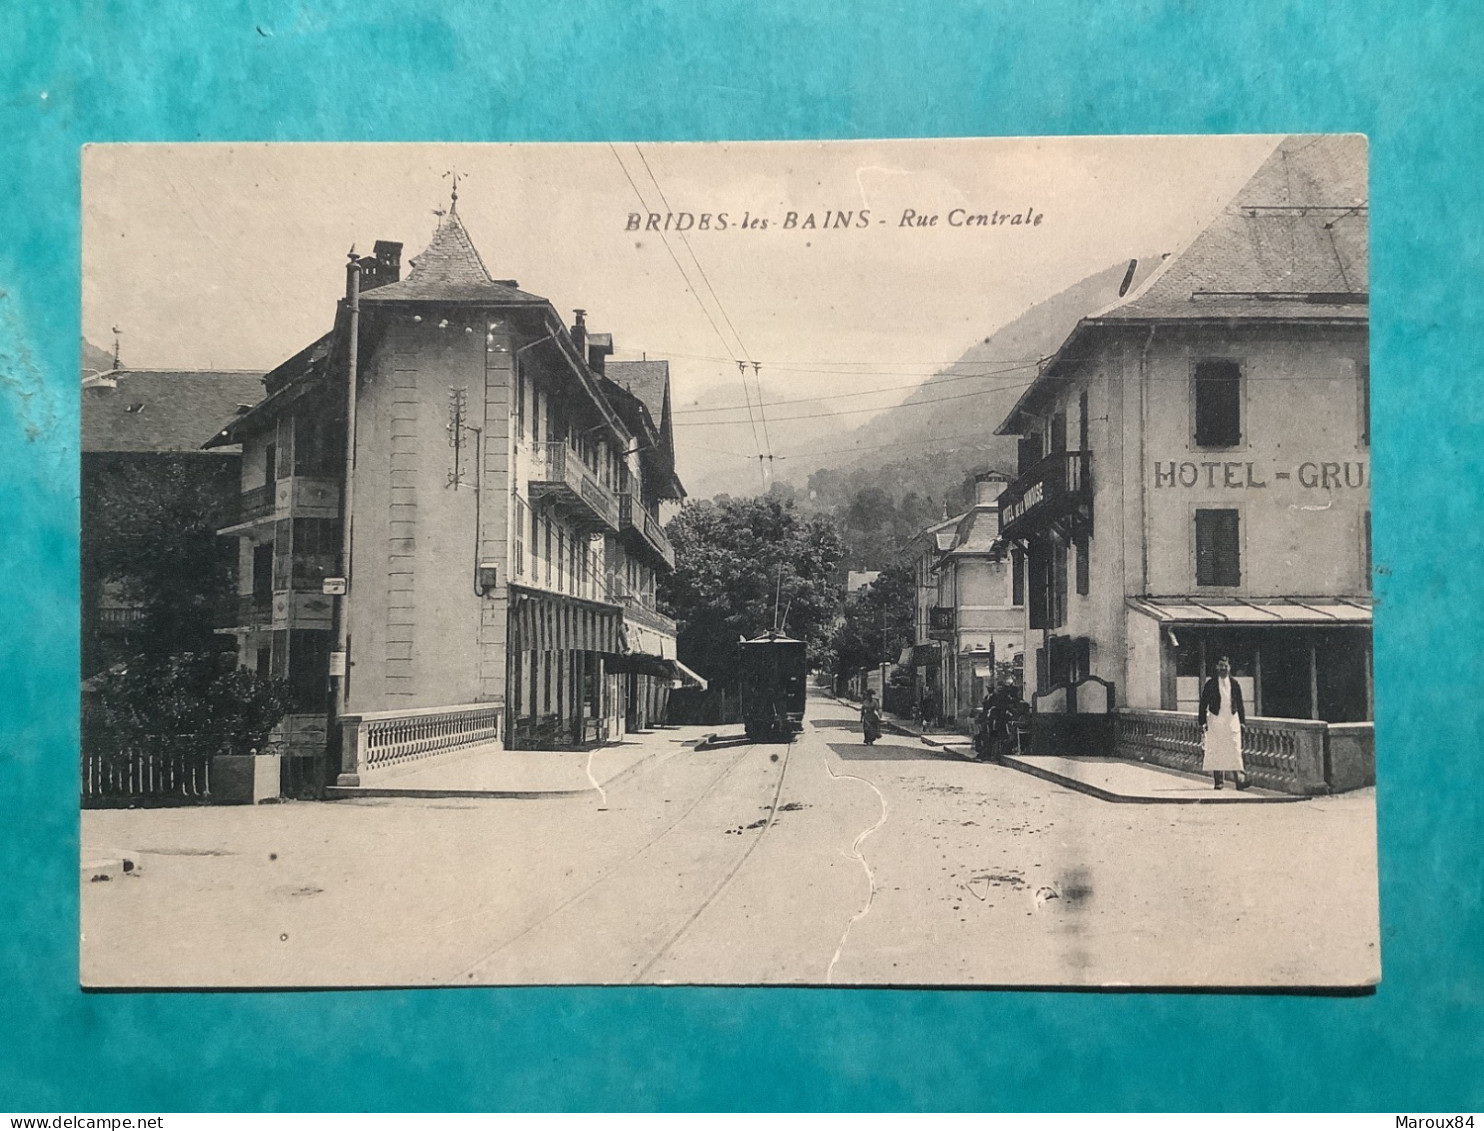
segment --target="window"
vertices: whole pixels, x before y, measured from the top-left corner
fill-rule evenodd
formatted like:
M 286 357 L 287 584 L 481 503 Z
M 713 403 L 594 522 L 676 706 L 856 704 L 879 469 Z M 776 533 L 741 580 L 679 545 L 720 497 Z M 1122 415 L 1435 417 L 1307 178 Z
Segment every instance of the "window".
M 1054 453 L 1067 451 L 1067 418 L 1065 412 L 1058 412 L 1051 416 L 1049 434 L 1049 452 Z
M 526 384 L 518 353 L 515 357 L 515 421 L 516 437 L 518 441 L 523 441 L 525 437 L 526 409 Z
M 1089 396 L 1085 390 L 1079 394 L 1079 451 L 1089 451 Z
M 1229 361 L 1207 361 L 1196 364 L 1194 377 L 1195 444 L 1200 447 L 1233 447 L 1241 444 L 1241 369 L 1237 363 Z
M 1234 509 L 1196 510 L 1195 515 L 1196 557 L 1196 585 L 1201 586 L 1236 586 L 1241 585 L 1239 512 Z
M 1047 627 L 1056 628 L 1065 624 L 1067 617 L 1068 591 L 1068 562 L 1067 543 L 1058 538 L 1052 542 L 1051 582 L 1051 606 L 1049 612 L 1050 623 Z
M 512 489 L 512 499 L 514 514 L 514 571 L 517 576 L 524 576 L 524 558 L 526 522 L 524 501 Z
M 1371 539 L 1371 513 L 1368 509 L 1363 516 L 1363 571 L 1362 584 L 1366 592 L 1371 591 L 1373 573 Z
M 1041 437 L 1038 433 L 1021 437 L 1018 444 L 1017 463 L 1017 474 L 1024 474 L 1042 458 L 1042 450 Z
M 1090 591 L 1090 544 L 1088 536 L 1084 533 L 1077 536 L 1074 542 L 1076 556 L 1075 569 L 1075 586 L 1077 594 L 1087 596 Z
M 1019 548 L 1012 550 L 1012 604 L 1018 607 L 1024 605 L 1025 583 L 1025 555 Z
M 321 630 L 295 630 L 289 632 L 288 678 L 292 686 L 294 705 L 299 710 L 307 711 L 323 709 L 327 692 L 330 644 L 329 633 Z
M 1361 443 L 1370 446 L 1370 390 L 1368 361 L 1362 361 L 1357 364 L 1357 373 L 1360 401 L 1360 435 Z
M 277 451 L 277 444 L 271 442 L 265 445 L 264 452 L 265 473 L 264 480 L 266 485 L 271 485 L 276 481 L 277 475 L 276 459 Z
M 255 605 L 260 606 L 271 604 L 273 592 L 274 543 L 270 541 L 253 546 L 252 575 L 252 593 Z

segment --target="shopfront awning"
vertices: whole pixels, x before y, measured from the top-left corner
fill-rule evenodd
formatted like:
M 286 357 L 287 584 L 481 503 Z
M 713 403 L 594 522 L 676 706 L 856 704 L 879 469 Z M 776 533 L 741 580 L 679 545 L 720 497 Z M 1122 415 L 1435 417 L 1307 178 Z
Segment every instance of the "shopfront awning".
M 940 649 L 934 644 L 915 644 L 902 649 L 897 666 L 905 668 L 919 668 L 937 666 L 941 663 Z
M 619 650 L 620 629 L 623 623 L 622 612 L 618 607 L 510 585 L 510 648 L 523 651 L 574 651 L 613 652 Z
M 1195 597 L 1128 598 L 1128 607 L 1163 624 L 1204 625 L 1226 625 L 1257 627 L 1268 625 L 1367 626 L 1372 623 L 1372 606 L 1369 597 L 1302 597 L 1243 599 Z
M 694 687 L 704 692 L 708 686 L 707 680 L 677 660 L 670 661 L 676 672 L 676 677 L 683 686 Z

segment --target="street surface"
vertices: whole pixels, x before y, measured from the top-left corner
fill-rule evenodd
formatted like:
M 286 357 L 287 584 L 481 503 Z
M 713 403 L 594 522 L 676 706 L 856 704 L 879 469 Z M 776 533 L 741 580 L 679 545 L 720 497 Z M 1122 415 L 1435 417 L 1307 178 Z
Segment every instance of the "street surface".
M 849 705 L 814 696 L 802 733 L 792 745 L 742 745 L 696 752 L 702 728 L 667 729 L 633 738 L 647 756 L 598 792 L 550 798 L 382 798 L 240 807 L 84 811 L 83 859 L 125 851 L 140 865 L 135 873 L 81 883 L 82 984 L 92 986 L 308 986 L 590 983 L 1053 985 L 1359 985 L 1379 978 L 1374 790 L 1292 804 L 1171 806 L 1109 803 L 1001 766 L 976 764 L 892 734 L 866 748 Z

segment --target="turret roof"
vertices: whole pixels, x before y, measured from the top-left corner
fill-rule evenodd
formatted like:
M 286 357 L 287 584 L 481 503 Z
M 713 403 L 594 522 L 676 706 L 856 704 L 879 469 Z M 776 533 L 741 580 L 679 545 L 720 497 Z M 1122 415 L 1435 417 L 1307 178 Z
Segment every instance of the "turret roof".
M 363 304 L 397 301 L 437 301 L 506 304 L 542 304 L 546 298 L 520 290 L 511 280 L 493 280 L 456 211 L 450 211 L 444 216 L 426 249 L 410 260 L 410 271 L 405 279 L 364 292 L 361 297 Z

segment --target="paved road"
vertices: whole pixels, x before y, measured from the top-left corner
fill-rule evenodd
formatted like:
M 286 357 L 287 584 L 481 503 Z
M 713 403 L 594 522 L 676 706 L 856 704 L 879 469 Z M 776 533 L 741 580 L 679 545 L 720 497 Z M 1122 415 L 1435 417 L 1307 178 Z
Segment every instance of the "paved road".
M 864 747 L 847 706 L 815 698 L 803 733 L 791 746 L 747 745 L 696 752 L 697 729 L 644 735 L 650 757 L 599 795 L 537 800 L 369 800 L 227 809 L 92 811 L 83 814 L 84 855 L 125 847 L 139 853 L 140 874 L 82 886 L 83 980 L 90 985 L 291 985 L 587 983 L 1358 985 L 1378 977 L 1374 805 L 1371 791 L 1291 806 L 1168 807 L 1109 804 L 1002 767 L 972 764 L 904 738 Z

